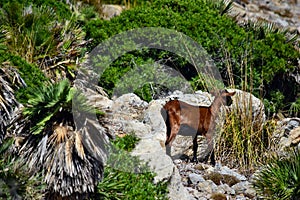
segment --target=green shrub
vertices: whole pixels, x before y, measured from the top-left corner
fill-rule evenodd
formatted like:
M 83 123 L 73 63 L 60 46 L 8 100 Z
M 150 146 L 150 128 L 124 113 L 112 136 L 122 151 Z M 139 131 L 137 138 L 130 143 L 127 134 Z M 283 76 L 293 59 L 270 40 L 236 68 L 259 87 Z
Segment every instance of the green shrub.
M 275 157 L 264 167 L 262 169 L 255 177 L 253 181 L 253 185 L 257 192 L 265 198 L 263 199 L 286 199 L 286 200 L 290 199 L 294 200 L 299 198 L 300 194 L 300 154 L 298 150 L 292 152 L 290 156 L 286 158 Z
M 109 21 L 96 20 L 92 20 L 85 24 L 85 29 L 88 37 L 94 39 L 93 47 L 105 40 L 119 33 L 136 28 L 147 27 L 162 27 L 172 29 L 183 33 L 190 37 L 200 44 L 212 57 L 216 65 L 219 69 L 226 85 L 234 85 L 239 88 L 253 92 L 257 96 L 266 93 L 263 97 L 271 101 L 271 95 L 272 91 L 280 90 L 284 96 L 283 104 L 295 101 L 295 96 L 288 96 L 291 91 L 294 95 L 299 90 L 295 86 L 289 90 L 281 87 L 279 82 L 284 83 L 288 79 L 278 80 L 276 76 L 283 73 L 287 75 L 294 70 L 297 65 L 297 60 L 299 53 L 293 47 L 292 43 L 288 42 L 283 32 L 277 31 L 268 31 L 267 28 L 255 28 L 250 24 L 243 27 L 238 26 L 235 21 L 223 14 L 228 9 L 220 4 L 213 3 L 213 1 L 195 0 L 190 1 L 178 0 L 164 0 L 162 1 L 153 1 L 150 5 L 137 7 L 124 12 L 118 17 L 113 18 Z M 151 53 L 142 53 L 137 60 L 141 58 L 144 59 L 151 57 L 156 62 L 159 55 L 165 54 L 164 58 L 169 58 L 173 56 L 166 52 L 150 50 Z M 122 68 L 122 70 L 115 70 L 108 75 L 115 77 L 121 77 L 123 72 L 130 67 L 120 58 L 113 67 Z M 177 69 L 188 69 L 188 65 L 175 61 Z M 113 83 L 109 86 L 103 85 L 108 91 L 115 87 Z M 245 85 L 245 80 L 253 80 L 252 85 Z M 227 71 L 228 66 L 231 66 L 233 74 Z M 197 72 L 189 75 L 197 78 Z M 107 78 L 107 74 L 102 76 L 102 80 Z M 286 109 L 283 107 L 279 107 L 275 109 Z M 265 91 L 261 92 L 262 85 Z M 234 82 L 229 81 L 231 77 Z
M 140 159 L 135 156 L 131 156 L 129 153 L 134 147 L 138 139 L 133 134 L 129 134 L 121 138 L 117 138 L 113 143 L 113 149 L 109 157 L 104 173 L 104 178 L 98 185 L 98 190 L 96 195 L 100 195 L 100 199 L 110 200 L 125 199 L 152 199 L 167 199 L 166 195 L 167 193 L 167 183 L 162 182 L 155 184 L 153 183 L 154 175 L 150 170 L 147 164 L 142 163 Z

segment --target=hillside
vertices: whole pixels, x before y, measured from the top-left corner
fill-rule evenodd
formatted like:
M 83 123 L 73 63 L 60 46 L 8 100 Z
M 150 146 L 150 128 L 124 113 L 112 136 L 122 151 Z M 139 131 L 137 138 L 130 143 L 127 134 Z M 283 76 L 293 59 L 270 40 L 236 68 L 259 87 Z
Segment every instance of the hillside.
M 87 1 L 62 1 L 48 0 L 44 1 L 0 0 L 0 199 L 225 199 L 294 198 L 299 195 L 299 136 L 300 119 L 299 48 L 300 7 L 298 1 L 265 1 L 245 0 L 241 1 L 181 0 Z M 196 131 L 183 126 L 172 146 L 171 158 L 166 155 L 165 141 L 169 118 L 164 118 L 161 109 L 166 102 L 172 99 L 179 99 L 193 105 L 210 106 L 217 92 L 224 89 L 235 91 L 231 105 L 220 108 L 220 115 L 214 121 L 216 128 L 212 130 L 217 164 L 191 162 L 193 143 L 191 137 L 183 134 Z M 198 137 L 199 147 L 197 154 L 199 161 L 205 155 L 207 144 L 204 137 Z M 268 184 L 275 180 L 278 185 Z

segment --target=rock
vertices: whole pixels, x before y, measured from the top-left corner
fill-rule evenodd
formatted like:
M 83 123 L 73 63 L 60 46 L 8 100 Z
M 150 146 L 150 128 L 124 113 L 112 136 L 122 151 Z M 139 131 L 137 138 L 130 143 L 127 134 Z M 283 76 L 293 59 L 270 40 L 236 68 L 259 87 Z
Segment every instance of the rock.
M 109 20 L 114 17 L 117 16 L 119 16 L 124 9 L 124 7 L 117 5 L 104 4 L 103 6 L 102 4 L 102 14 L 104 19 Z
M 235 199 L 238 200 L 248 200 L 248 198 L 242 195 L 237 195 Z
M 122 128 L 125 133 L 133 133 L 139 138 L 144 139 L 142 138 L 147 138 L 152 137 L 151 134 L 151 127 L 147 124 L 145 124 L 136 120 L 131 120 L 133 121 L 120 121 L 121 125 L 122 123 Z
M 204 177 L 207 181 L 208 179 L 213 181 L 216 185 L 226 184 L 230 186 L 234 185 L 239 182 L 241 181 L 235 176 L 226 174 L 222 174 L 218 172 L 214 172 L 216 171 L 212 172 L 211 172 L 205 175 L 204 176 Z
M 117 119 L 130 120 L 137 119 L 142 120 L 143 118 L 143 111 L 147 109 L 148 103 L 142 100 L 136 95 L 132 93 L 128 93 L 130 94 L 125 94 L 115 99 L 113 103 L 111 113 L 112 111 L 113 118 Z
M 231 106 L 230 107 L 230 112 L 236 112 L 239 114 L 243 114 L 245 117 L 252 118 L 252 126 L 253 126 L 255 130 L 260 130 L 261 127 L 265 121 L 266 117 L 265 114 L 264 105 L 262 101 L 250 93 L 235 89 L 236 93 L 232 98 L 233 102 Z
M 86 86 L 85 80 L 76 80 L 74 83 L 76 88 L 80 90 L 87 98 L 88 103 L 94 107 L 99 109 L 103 111 L 108 111 L 112 109 L 113 100 L 112 102 L 112 100 L 108 98 L 108 96 L 102 88 L 98 86 L 94 86 L 94 88 L 92 89 Z
M 295 129 L 291 130 L 290 134 L 291 142 L 292 145 L 297 145 L 300 141 L 300 127 L 296 127 L 298 128 L 293 128 Z
M 245 196 L 252 199 L 257 196 L 257 194 L 255 190 L 256 189 L 254 189 L 251 187 L 247 187 L 244 193 Z
M 178 165 L 182 163 L 182 160 L 178 159 L 174 159 L 176 160 L 173 160 L 173 163 L 176 165 Z
M 244 194 L 244 193 L 247 189 L 251 187 L 250 183 L 247 181 L 243 181 L 239 183 L 238 183 L 233 186 L 232 185 L 232 189 L 234 189 L 237 194 Z
M 206 180 L 201 176 L 203 175 L 192 173 L 190 174 L 189 175 L 189 179 L 192 183 L 193 184 L 199 184 L 197 183 L 202 182 Z
M 253 12 L 259 12 L 260 10 L 259 6 L 255 4 L 251 3 L 247 5 L 247 10 Z
M 188 187 L 187 189 L 189 193 L 193 196 L 198 200 L 206 200 L 208 199 L 204 196 L 208 196 L 204 193 L 202 193 L 195 189 L 191 188 Z
M 300 126 L 300 119 L 298 118 L 288 118 L 284 120 L 283 119 L 283 124 L 285 124 L 284 130 L 285 128 L 284 133 L 285 135 L 289 135 L 289 132 L 292 132 L 290 131 L 299 126 Z
M 226 184 L 222 184 L 218 186 L 219 188 L 223 190 L 225 194 L 234 195 L 236 194 L 235 190 L 230 187 L 230 186 Z
M 238 173 L 231 169 L 226 166 L 222 166 L 219 172 L 220 172 L 220 174 L 226 175 L 230 175 L 235 177 L 239 180 L 242 181 L 246 181 L 247 179 L 245 176 Z
M 160 141 L 164 144 L 164 143 L 166 139 L 166 126 L 163 118 L 160 111 L 165 101 L 159 100 L 154 100 L 150 102 L 148 107 L 144 114 L 144 122 L 148 124 L 151 128 L 151 135 L 156 139 Z
M 157 140 L 149 139 L 143 139 L 139 141 L 139 142 L 131 153 L 134 156 L 139 156 L 141 160 L 143 160 L 148 163 L 149 166 L 153 171 L 156 175 L 154 179 L 155 184 L 156 183 L 160 181 L 166 181 L 170 179 L 173 173 L 174 167 L 174 165 L 170 157 L 166 155 L 162 148 L 160 144 Z
M 173 200 L 193 200 L 197 199 L 193 197 L 183 185 L 181 181 L 181 177 L 177 168 L 175 166 L 173 174 L 170 180 L 168 187 L 169 194 L 168 195 L 168 199 Z
M 201 192 L 204 192 L 210 194 L 214 192 L 217 192 L 218 188 L 218 187 L 213 181 L 209 180 L 203 182 L 199 182 L 197 185 L 197 189 Z
M 300 119 L 298 118 L 285 118 L 277 123 L 277 124 L 275 132 L 274 137 L 279 143 L 278 148 L 281 153 L 285 151 L 286 148 L 299 144 L 300 140 L 300 127 Z

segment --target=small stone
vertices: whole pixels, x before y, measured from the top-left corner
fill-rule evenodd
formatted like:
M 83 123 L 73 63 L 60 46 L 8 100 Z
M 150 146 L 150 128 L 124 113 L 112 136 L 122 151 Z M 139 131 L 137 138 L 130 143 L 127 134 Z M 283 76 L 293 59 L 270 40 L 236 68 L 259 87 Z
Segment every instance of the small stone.
M 221 184 L 223 185 L 217 186 L 221 189 L 225 191 L 224 192 L 225 194 L 234 195 L 236 194 L 235 190 L 230 187 L 230 186 L 226 184 Z
M 199 191 L 205 192 L 209 194 L 213 193 L 211 192 L 216 192 L 218 188 L 218 187 L 213 181 L 209 180 L 207 181 L 206 181 L 198 183 L 197 187 Z
M 299 127 L 292 129 L 290 133 L 290 137 L 292 141 L 293 146 L 294 145 L 297 145 L 300 141 L 300 127 Z
M 174 164 L 177 165 L 181 164 L 182 162 L 182 160 L 178 159 L 173 160 Z
M 235 192 L 238 194 L 244 194 L 245 191 L 250 187 L 250 183 L 248 181 L 244 181 L 239 183 L 238 183 L 231 187 L 235 190 Z
M 246 181 L 247 179 L 245 176 L 238 173 L 231 169 L 226 166 L 224 166 L 223 168 L 222 166 L 220 173 L 224 175 L 226 175 L 224 174 L 234 176 L 241 181 Z
M 215 193 L 211 194 L 210 199 L 217 200 L 227 200 L 227 198 L 225 194 L 217 192 L 218 193 Z
M 203 163 L 198 163 L 200 164 L 196 164 L 194 168 L 201 171 L 204 170 L 208 169 L 208 168 L 211 166 Z
M 248 187 L 244 193 L 245 196 L 251 199 L 254 199 L 252 198 L 256 197 L 256 193 L 255 188 L 254 190 L 251 186 L 249 189 Z
M 192 183 L 193 184 L 198 184 L 199 182 L 203 182 L 206 180 L 202 177 L 203 176 L 198 174 L 192 173 L 190 174 L 189 175 L 189 179 Z

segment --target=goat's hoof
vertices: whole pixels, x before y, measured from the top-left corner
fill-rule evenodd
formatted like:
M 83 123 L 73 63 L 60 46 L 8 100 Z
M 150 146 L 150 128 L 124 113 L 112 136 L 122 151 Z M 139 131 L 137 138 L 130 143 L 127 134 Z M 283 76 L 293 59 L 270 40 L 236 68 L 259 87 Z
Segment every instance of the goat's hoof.
M 196 163 L 198 163 L 198 159 L 195 157 L 194 156 L 191 160 L 191 162 Z
M 216 163 L 213 161 L 212 160 L 210 164 L 214 167 L 215 167 Z

